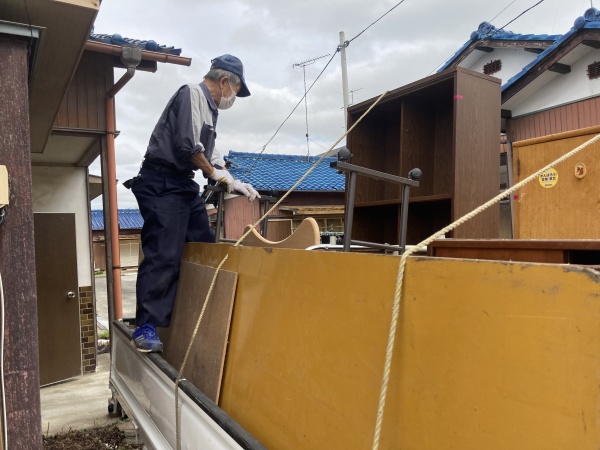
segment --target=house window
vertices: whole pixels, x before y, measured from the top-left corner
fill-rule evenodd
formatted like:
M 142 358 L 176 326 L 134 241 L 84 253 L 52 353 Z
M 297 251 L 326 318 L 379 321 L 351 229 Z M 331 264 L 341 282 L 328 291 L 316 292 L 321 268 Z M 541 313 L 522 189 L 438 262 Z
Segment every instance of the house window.
M 593 62 L 592 64 L 588 65 L 588 69 L 587 71 L 589 80 L 593 79 L 600 78 L 600 62 Z
M 483 69 L 483 73 L 489 75 L 500 71 L 502 67 L 502 65 L 501 60 L 496 60 L 484 65 Z

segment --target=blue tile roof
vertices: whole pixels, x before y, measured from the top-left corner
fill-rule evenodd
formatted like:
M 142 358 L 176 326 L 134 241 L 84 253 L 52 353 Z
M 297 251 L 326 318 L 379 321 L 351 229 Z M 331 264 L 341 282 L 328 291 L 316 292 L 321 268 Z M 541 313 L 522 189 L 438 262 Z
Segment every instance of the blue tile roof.
M 505 41 L 545 41 L 554 42 L 562 36 L 560 35 L 550 35 L 542 34 L 538 35 L 528 34 L 518 34 L 511 31 L 506 31 L 502 29 L 498 29 L 488 22 L 482 22 L 476 31 L 472 32 L 470 38 L 437 72 L 441 72 L 451 66 L 458 57 L 474 43 L 486 39 L 486 40 Z
M 174 55 L 180 55 L 182 50 L 172 47 L 174 46 L 169 47 L 159 44 L 152 40 L 141 40 L 122 37 L 120 34 L 114 34 L 110 35 L 104 34 L 95 34 L 92 32 L 89 37 L 89 40 L 108 44 L 121 46 L 125 44 L 132 44 L 136 45 L 142 49 L 155 52 L 166 53 Z
M 231 163 L 230 171 L 234 177 L 250 184 L 257 190 L 264 190 L 285 191 L 290 189 L 319 158 L 314 156 L 309 157 L 300 155 L 282 155 L 234 152 L 230 151 L 225 160 Z M 329 167 L 330 163 L 338 159 L 334 157 L 326 157 L 296 189 L 298 191 L 344 191 L 345 179 L 344 175 Z
M 581 29 L 596 29 L 600 28 L 600 11 L 592 7 L 585 11 L 584 15 L 578 18 L 574 21 L 574 25 L 568 32 L 563 35 L 546 35 L 516 34 L 510 31 L 498 30 L 488 22 L 483 22 L 479 25 L 478 29 L 471 34 L 470 40 L 465 43 L 437 72 L 441 72 L 450 66 L 472 43 L 483 39 L 494 40 L 512 40 L 549 41 L 553 42 L 551 46 L 546 49 L 541 53 L 518 73 L 504 83 L 502 87 L 503 92 L 531 70 L 535 66 L 542 60 L 552 53 Z
M 139 210 L 137 209 L 120 209 L 118 212 L 118 221 L 120 229 L 141 229 L 144 222 Z M 92 210 L 92 230 L 104 230 L 103 210 Z
M 504 91 L 516 82 L 527 73 L 542 60 L 552 53 L 581 29 L 596 29 L 600 28 L 600 11 L 595 8 L 589 8 L 584 14 L 584 16 L 579 17 L 575 20 L 574 25 L 571 30 L 558 38 L 554 43 L 554 44 L 538 55 L 539 56 L 526 66 L 518 73 L 508 80 L 502 87 L 502 91 Z

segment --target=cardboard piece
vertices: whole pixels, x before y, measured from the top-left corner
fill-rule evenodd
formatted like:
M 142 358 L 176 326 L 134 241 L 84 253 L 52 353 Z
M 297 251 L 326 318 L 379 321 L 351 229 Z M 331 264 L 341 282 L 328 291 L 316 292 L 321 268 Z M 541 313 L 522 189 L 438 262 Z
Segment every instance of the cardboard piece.
M 218 404 L 226 350 L 237 280 L 237 273 L 221 270 L 218 275 L 186 365 L 183 376 L 197 387 L 214 402 Z M 159 328 L 159 334 L 164 345 L 163 358 L 177 370 L 179 371 L 215 272 L 214 268 L 183 261 L 182 265 L 176 298 L 170 328 Z

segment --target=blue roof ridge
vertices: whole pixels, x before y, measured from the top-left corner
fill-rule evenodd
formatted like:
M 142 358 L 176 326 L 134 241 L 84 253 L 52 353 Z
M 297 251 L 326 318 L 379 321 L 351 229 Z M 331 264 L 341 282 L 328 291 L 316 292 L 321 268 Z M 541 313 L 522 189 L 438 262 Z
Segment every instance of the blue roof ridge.
M 116 33 L 111 35 L 107 34 L 95 34 L 92 29 L 89 38 L 90 40 L 107 44 L 122 46 L 122 45 L 129 44 L 135 45 L 144 50 L 175 55 L 180 55 L 182 51 L 180 48 L 178 49 L 171 46 L 161 45 L 153 40 L 143 40 L 128 38 Z
M 477 30 L 472 33 L 469 40 L 443 64 L 437 72 L 440 72 L 448 68 L 456 59 L 460 55 L 475 42 L 484 39 L 509 40 L 538 40 L 553 41 L 553 44 L 546 49 L 541 53 L 518 73 L 505 82 L 502 87 L 502 91 L 513 84 L 541 60 L 556 49 L 559 45 L 565 41 L 581 28 L 600 28 L 600 11 L 593 6 L 585 11 L 583 16 L 576 18 L 574 22 L 574 26 L 566 33 L 562 35 L 548 35 L 516 34 L 510 31 L 498 30 L 488 22 L 482 22 L 479 26 Z
M 506 40 L 531 40 L 554 41 L 562 35 L 534 34 L 520 34 L 502 29 L 498 29 L 490 23 L 484 21 L 479 26 L 477 30 L 472 32 L 470 36 L 471 41 L 475 41 L 483 39 Z
M 246 158 L 250 159 L 252 158 L 271 159 L 288 160 L 292 160 L 302 161 L 307 159 L 307 155 L 295 154 L 284 154 L 262 153 L 256 153 L 242 152 L 230 151 L 228 155 L 225 156 L 225 161 L 232 157 L 241 158 Z M 315 162 L 321 157 L 317 156 L 310 155 L 308 157 L 308 161 Z M 337 160 L 337 157 L 331 156 L 327 156 L 322 159 L 328 162 L 332 161 Z

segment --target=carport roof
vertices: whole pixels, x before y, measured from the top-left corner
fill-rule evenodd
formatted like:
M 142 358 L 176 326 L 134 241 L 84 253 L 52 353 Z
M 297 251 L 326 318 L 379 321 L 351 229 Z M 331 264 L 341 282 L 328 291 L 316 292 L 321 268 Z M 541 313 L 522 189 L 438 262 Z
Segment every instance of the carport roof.
M 120 230 L 131 229 L 141 229 L 144 222 L 139 210 L 137 209 L 118 209 L 118 221 Z M 92 230 L 96 231 L 100 230 L 104 230 L 104 219 L 102 210 L 92 210 Z

